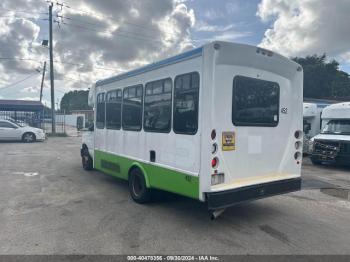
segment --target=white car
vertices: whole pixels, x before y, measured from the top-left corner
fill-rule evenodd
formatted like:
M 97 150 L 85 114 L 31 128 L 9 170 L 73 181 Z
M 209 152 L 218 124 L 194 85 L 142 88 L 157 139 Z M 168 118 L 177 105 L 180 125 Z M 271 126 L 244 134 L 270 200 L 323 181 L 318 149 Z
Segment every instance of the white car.
M 44 131 L 41 129 L 28 126 L 22 126 L 13 121 L 12 121 L 8 119 L 0 119 L 0 140 L 10 140 L 12 141 L 17 140 L 29 143 L 30 142 L 41 141 L 45 140 L 46 136 Z

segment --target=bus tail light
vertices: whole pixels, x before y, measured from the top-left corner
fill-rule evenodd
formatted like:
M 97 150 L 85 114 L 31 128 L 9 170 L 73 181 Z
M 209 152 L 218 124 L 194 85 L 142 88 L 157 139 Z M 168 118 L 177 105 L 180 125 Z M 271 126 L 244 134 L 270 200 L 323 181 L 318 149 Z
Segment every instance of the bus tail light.
M 211 164 L 212 168 L 216 168 L 218 166 L 219 162 L 218 158 L 216 157 L 214 157 L 211 162 Z

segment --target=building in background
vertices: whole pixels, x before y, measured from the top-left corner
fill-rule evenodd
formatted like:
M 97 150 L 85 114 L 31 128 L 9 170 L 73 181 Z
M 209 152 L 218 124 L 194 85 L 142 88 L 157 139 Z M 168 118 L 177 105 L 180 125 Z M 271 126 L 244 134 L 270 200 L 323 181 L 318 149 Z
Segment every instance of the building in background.
M 43 126 L 44 105 L 40 101 L 16 100 L 0 100 L 0 118 L 11 118 L 20 124 L 24 124 L 35 127 L 42 128 Z
M 85 127 L 88 127 L 93 124 L 94 118 L 94 111 L 92 110 L 72 110 L 71 113 L 73 115 L 84 115 L 85 117 Z

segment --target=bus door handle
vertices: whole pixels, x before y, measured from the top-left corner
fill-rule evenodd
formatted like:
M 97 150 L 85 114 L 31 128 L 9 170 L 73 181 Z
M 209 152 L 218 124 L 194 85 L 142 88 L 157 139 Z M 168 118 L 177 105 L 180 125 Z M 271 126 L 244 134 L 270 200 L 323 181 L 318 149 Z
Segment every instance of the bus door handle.
M 155 162 L 156 160 L 156 152 L 154 150 L 150 150 L 150 162 Z

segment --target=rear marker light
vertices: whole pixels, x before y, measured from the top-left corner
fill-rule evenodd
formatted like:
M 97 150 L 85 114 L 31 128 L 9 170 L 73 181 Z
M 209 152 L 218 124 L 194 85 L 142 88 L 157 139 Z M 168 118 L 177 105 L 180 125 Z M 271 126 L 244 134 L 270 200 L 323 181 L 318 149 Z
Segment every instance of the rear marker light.
M 212 146 L 212 151 L 211 149 L 213 155 L 214 154 L 217 152 L 218 147 L 216 143 L 215 142 Z
M 294 155 L 295 160 L 300 161 L 298 160 L 302 160 L 301 159 L 302 154 L 300 152 L 296 152 Z
M 299 131 L 295 131 L 294 135 L 296 139 L 300 139 L 302 136 L 302 131 L 298 130 Z
M 213 158 L 211 162 L 212 168 L 216 168 L 218 166 L 218 162 L 219 162 L 217 157 L 216 157 L 214 158 Z
M 297 150 L 301 149 L 302 143 L 303 142 L 298 141 L 296 142 L 295 143 L 295 149 Z
M 216 137 L 216 131 L 214 128 L 211 133 L 211 138 L 213 141 Z

